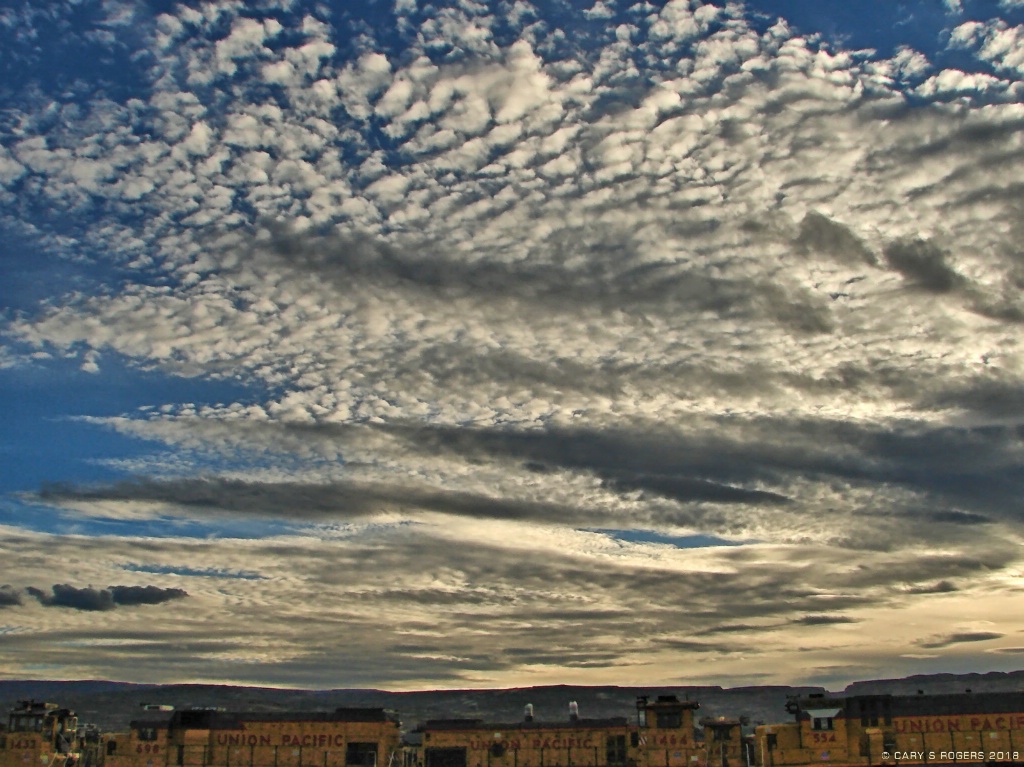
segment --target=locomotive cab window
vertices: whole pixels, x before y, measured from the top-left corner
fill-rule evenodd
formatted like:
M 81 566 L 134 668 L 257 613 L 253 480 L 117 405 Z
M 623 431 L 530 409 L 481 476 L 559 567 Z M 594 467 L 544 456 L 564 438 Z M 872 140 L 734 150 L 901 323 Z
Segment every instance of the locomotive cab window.
M 42 732 L 43 719 L 39 717 L 12 716 L 10 719 L 10 730 L 16 732 Z
M 658 712 L 656 715 L 656 726 L 660 729 L 678 729 L 682 727 L 682 711 L 672 711 L 670 712 Z
M 157 729 L 148 727 L 138 728 L 138 739 L 141 741 L 153 741 L 157 740 Z
M 815 717 L 813 720 L 813 730 L 818 731 L 830 731 L 834 729 L 833 717 Z
M 606 741 L 606 763 L 609 765 L 615 765 L 624 764 L 627 758 L 626 739 L 626 735 L 609 735 Z
M 376 742 L 351 742 L 347 744 L 345 764 L 360 767 L 375 767 L 377 762 L 377 756 L 378 748 Z

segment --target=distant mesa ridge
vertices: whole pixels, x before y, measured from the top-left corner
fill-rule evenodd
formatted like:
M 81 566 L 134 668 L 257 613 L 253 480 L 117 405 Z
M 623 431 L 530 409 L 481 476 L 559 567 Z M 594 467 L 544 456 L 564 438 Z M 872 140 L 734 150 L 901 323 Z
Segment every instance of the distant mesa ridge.
M 703 716 L 745 716 L 752 722 L 782 721 L 786 716 L 785 706 L 789 696 L 831 695 L 824 687 L 775 685 L 728 688 L 712 685 L 641 687 L 555 685 L 529 688 L 395 692 L 373 689 L 306 690 L 198 684 L 167 685 L 137 684 L 99 680 L 63 681 L 27 680 L 0 680 L 0 706 L 8 710 L 24 699 L 56 700 L 76 711 L 83 722 L 92 722 L 104 730 L 125 730 L 132 719 L 139 719 L 143 705 L 160 707 L 145 711 L 144 716 L 169 716 L 171 709 L 202 707 L 232 711 L 274 712 L 374 708 L 399 711 L 406 727 L 425 721 L 461 718 L 503 721 L 517 717 L 529 703 L 538 721 L 567 718 L 566 701 L 577 701 L 587 718 L 610 719 L 634 708 L 637 697 L 671 694 L 682 700 L 699 700 Z M 1024 690 L 1024 670 L 1004 673 L 923 675 L 897 679 L 857 681 L 842 691 L 851 695 L 877 694 L 914 695 L 921 691 L 929 694 L 975 692 L 1004 692 Z

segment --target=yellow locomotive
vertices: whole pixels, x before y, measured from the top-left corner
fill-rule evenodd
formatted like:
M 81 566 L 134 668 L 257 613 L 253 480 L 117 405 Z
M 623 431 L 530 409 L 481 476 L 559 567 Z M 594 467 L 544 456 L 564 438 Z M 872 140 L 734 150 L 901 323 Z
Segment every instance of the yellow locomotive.
M 98 756 L 98 736 L 94 731 L 80 730 L 77 717 L 73 711 L 53 703 L 26 700 L 21 702 L 10 711 L 7 727 L 0 734 L 0 767 L 69 767 L 80 764 L 84 767 L 94 767 Z
M 700 707 L 696 701 L 680 700 L 675 695 L 663 695 L 651 700 L 645 696 L 638 699 L 636 723 L 631 723 L 624 717 L 597 719 L 581 718 L 575 703 L 571 703 L 568 718 L 560 721 L 539 721 L 534 718 L 532 706 L 527 706 L 523 720 L 517 722 L 491 723 L 476 719 L 430 720 L 407 737 L 406 767 L 709 767 L 747 767 L 738 720 L 727 719 L 702 720 L 705 740 L 699 740 L 694 725 L 694 712 Z
M 379 708 L 339 708 L 332 712 L 228 712 L 221 709 L 188 709 L 174 712 L 170 718 L 132 721 L 129 733 L 108 736 L 104 742 L 102 767 L 395 767 L 399 762 L 399 723 L 396 717 Z
M 700 704 L 671 695 L 638 698 L 636 717 L 582 718 L 575 703 L 571 704 L 568 717 L 559 721 L 537 721 L 529 705 L 522 721 L 497 723 L 474 719 L 430 720 L 401 740 L 398 718 L 382 709 L 338 709 L 332 712 L 229 712 L 217 708 L 187 709 L 130 722 L 129 731 L 90 738 L 88 749 L 80 733 L 74 737 L 77 720 L 71 712 L 51 704 L 34 704 L 12 713 L 12 725 L 4 743 L 2 767 L 750 767 L 737 719 L 701 719 L 702 730 L 695 727 L 694 716 Z
M 1022 764 L 1024 759 L 1024 694 L 1014 692 L 974 694 L 969 692 L 960 694 L 930 695 L 859 695 L 838 697 L 815 695 L 790 700 L 786 707 L 796 720 L 785 724 L 763 725 L 756 728 L 753 758 L 757 767 L 803 767 L 891 765 Z
M 722 717 L 694 720 L 700 704 L 671 695 L 637 698 L 635 717 L 583 718 L 573 703 L 566 718 L 539 721 L 529 705 L 518 722 L 489 722 L 479 719 L 429 720 L 402 738 L 397 716 L 380 708 L 343 708 L 328 712 L 228 712 L 221 709 L 185 709 L 131 722 L 129 732 L 102 736 L 80 727 L 74 712 L 51 703 L 23 702 L 11 711 L 8 728 L 0 733 L 0 767 L 878 767 L 964 765 L 1024 767 L 1024 693 L 951 694 L 947 695 L 811 695 L 788 700 L 791 722 L 758 726 L 750 737 L 743 737 L 743 720 Z

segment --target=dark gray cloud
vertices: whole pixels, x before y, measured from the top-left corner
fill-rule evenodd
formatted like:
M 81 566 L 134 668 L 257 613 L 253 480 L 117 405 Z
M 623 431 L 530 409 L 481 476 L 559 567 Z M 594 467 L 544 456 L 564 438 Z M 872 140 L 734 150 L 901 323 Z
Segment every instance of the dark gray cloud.
M 847 227 L 815 211 L 811 211 L 805 216 L 800 225 L 798 237 L 795 242 L 799 248 L 810 255 L 820 254 L 835 258 L 844 263 L 854 265 L 877 265 L 877 260 L 863 242 Z
M 1015 420 L 1024 410 L 1024 384 L 994 372 L 991 376 L 960 382 L 949 382 L 924 392 L 920 403 L 926 407 L 943 408 L 960 408 L 993 417 L 1007 418 Z M 984 357 L 979 356 L 979 362 L 985 363 Z
M 744 645 L 730 644 L 723 643 L 719 641 L 707 643 L 685 639 L 663 639 L 656 644 L 661 648 L 695 654 L 718 654 L 734 652 L 750 652 L 752 648 Z
M 908 593 L 917 594 L 948 593 L 954 592 L 959 590 L 957 586 L 952 582 L 944 579 L 933 584 L 922 584 L 908 589 Z
M 829 308 L 823 299 L 817 298 L 806 291 L 796 290 L 789 290 L 777 285 L 767 285 L 762 287 L 761 292 L 765 306 L 765 315 L 774 320 L 781 326 L 789 331 L 802 335 L 825 334 L 833 332 L 836 327 Z
M 141 501 L 166 503 L 203 510 L 309 519 L 324 518 L 354 518 L 389 510 L 426 510 L 480 518 L 531 520 L 561 519 L 570 524 L 594 521 L 594 515 L 586 510 L 555 504 L 395 484 L 347 482 L 310 483 L 245 481 L 214 477 L 166 480 L 140 479 L 107 486 L 78 487 L 67 485 L 50 485 L 40 490 L 41 499 L 53 502 L 88 501 Z
M 776 505 L 786 502 L 788 483 L 795 479 L 841 478 L 847 481 L 897 484 L 933 500 L 943 498 L 958 508 L 927 512 L 933 521 L 957 524 L 982 523 L 988 515 L 1015 519 L 1020 512 L 1019 499 L 1024 492 L 1024 479 L 1014 463 L 1021 439 L 1016 426 L 904 428 L 898 429 L 827 420 L 786 420 L 763 418 L 746 421 L 711 419 L 689 435 L 652 424 L 649 429 L 552 429 L 528 432 L 393 424 L 376 428 L 401 436 L 423 450 L 438 450 L 463 456 L 516 458 L 534 470 L 547 466 L 591 472 L 621 489 L 645 489 L 679 500 L 705 500 Z M 743 487 L 753 483 L 781 488 L 777 490 Z M 907 515 L 921 515 L 919 510 L 907 509 Z
M 747 624 L 724 624 L 710 627 L 702 630 L 695 635 L 701 636 L 711 636 L 719 634 L 744 633 L 760 633 L 770 629 L 782 625 L 776 623 L 767 625 Z
M 120 606 L 149 605 L 158 604 L 188 596 L 184 590 L 175 588 L 161 588 L 153 586 L 112 586 L 106 589 L 96 589 L 92 587 L 79 588 L 66 584 L 53 584 L 50 594 L 35 587 L 29 587 L 25 590 L 46 607 L 61 607 L 87 611 L 108 611 Z
M 912 144 L 903 143 L 900 147 L 912 163 L 931 157 L 947 156 L 951 153 L 980 162 L 985 169 L 995 169 L 1024 156 L 1024 151 L 1006 142 L 1019 134 L 1024 127 L 1024 120 L 1009 112 L 995 121 L 952 121 L 941 131 L 927 137 L 921 137 Z M 887 117 L 903 122 L 914 123 L 916 119 L 915 110 L 900 105 L 889 111 Z M 951 178 L 955 179 L 973 173 L 977 167 L 971 162 L 962 163 Z
M 738 533 L 739 506 L 759 511 L 777 507 L 798 516 L 822 511 L 808 507 L 795 487 L 839 482 L 887 493 L 886 488 L 899 488 L 905 497 L 887 502 L 885 512 L 871 506 L 841 512 L 847 526 L 857 517 L 875 527 L 875 536 L 852 535 L 844 545 L 875 546 L 888 538 L 894 546 L 899 525 L 930 525 L 927 535 L 953 539 L 953 527 L 977 527 L 1020 517 L 1024 478 L 1015 467 L 1023 440 L 1016 426 L 926 427 L 908 423 L 883 427 L 831 420 L 706 417 L 676 430 L 657 423 L 605 429 L 553 427 L 529 431 L 414 424 L 410 422 L 367 425 L 267 425 L 302 443 L 320 442 L 344 454 L 346 444 L 392 438 L 406 450 L 430 457 L 447 456 L 500 470 L 538 474 L 568 472 L 598 479 L 603 490 L 653 501 L 630 526 L 656 521 L 719 534 Z M 572 525 L 622 527 L 624 520 L 588 502 L 541 502 L 505 486 L 490 494 L 420 485 L 340 480 L 321 482 L 265 482 L 210 477 L 162 480 L 144 479 L 100 487 L 46 486 L 40 492 L 41 500 L 64 503 L 78 500 L 157 501 L 189 508 L 307 519 L 359 517 L 389 509 L 438 511 L 476 518 L 542 521 L 556 519 Z
M 750 320 L 762 317 L 799 333 L 825 333 L 834 329 L 827 305 L 808 293 L 770 280 L 712 275 L 688 261 L 641 258 L 629 232 L 607 228 L 597 220 L 580 229 L 565 228 L 548 245 L 562 253 L 557 262 L 481 260 L 470 262 L 450 258 L 443 244 L 424 243 L 420 238 L 408 249 L 365 235 L 317 235 L 274 226 L 270 263 L 280 259 L 290 268 L 313 274 L 345 295 L 368 288 L 394 295 L 428 296 L 448 301 L 463 300 L 474 306 L 501 306 L 508 315 L 527 317 L 538 311 L 564 316 L 578 310 L 597 317 L 611 312 L 668 317 L 713 313 L 724 319 Z
M 34 587 L 27 587 L 27 592 L 33 596 L 43 605 L 49 607 L 61 607 L 89 611 L 107 611 L 115 609 L 115 605 L 111 592 L 105 589 L 100 590 L 90 587 L 78 588 L 65 584 L 53 584 L 51 594 Z
M 803 616 L 790 621 L 795 624 L 808 626 L 846 624 L 859 622 L 858 619 L 852 618 L 848 616 L 828 614 L 814 614 Z
M 920 646 L 927 649 L 942 649 L 957 644 L 965 643 L 984 642 L 1002 638 L 1004 634 L 996 632 L 966 632 L 954 633 L 937 638 L 933 640 L 920 642 Z
M 145 605 L 159 604 L 188 596 L 187 592 L 178 588 L 161 588 L 150 585 L 148 586 L 113 586 L 109 587 L 113 602 L 118 605 Z
M 609 472 L 603 484 L 621 492 L 640 490 L 683 502 L 700 501 L 723 503 L 778 505 L 789 503 L 790 499 L 778 493 L 747 489 L 686 477 L 644 474 L 623 474 L 617 476 Z
M 0 608 L 4 607 L 22 605 L 22 599 L 18 591 L 6 584 L 0 587 Z
M 934 244 L 924 240 L 910 240 L 891 243 L 885 250 L 885 256 L 888 264 L 899 272 L 914 285 L 930 292 L 939 293 L 948 293 L 965 284 L 965 280 L 947 262 L 947 254 Z
M 922 515 L 926 520 L 937 522 L 949 523 L 963 525 L 974 525 L 985 524 L 993 521 L 985 515 L 956 510 L 938 510 L 932 511 L 925 511 Z
M 919 554 L 913 557 L 905 557 L 900 553 L 905 550 L 905 539 L 897 538 L 894 546 L 888 549 L 892 556 L 892 562 L 872 567 L 864 566 L 849 574 L 843 579 L 845 584 L 860 589 L 883 587 L 922 585 L 931 592 L 936 581 L 948 581 L 953 578 L 973 579 L 990 572 L 996 572 L 1009 566 L 1017 559 L 1010 545 L 991 542 L 979 547 L 977 554 L 947 556 L 931 554 Z M 962 532 L 955 531 L 951 540 L 962 539 Z

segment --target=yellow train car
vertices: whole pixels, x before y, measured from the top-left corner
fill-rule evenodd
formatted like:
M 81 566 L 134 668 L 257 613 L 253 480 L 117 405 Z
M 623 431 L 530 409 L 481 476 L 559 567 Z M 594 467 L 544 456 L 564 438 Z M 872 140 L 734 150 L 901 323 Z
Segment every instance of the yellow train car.
M 140 720 L 131 723 L 129 733 L 105 738 L 103 767 L 397 767 L 401 764 L 399 720 L 383 709 L 343 708 L 330 712 L 230 712 L 214 709 L 191 709 L 176 711 L 166 720 Z
M 961 694 L 925 695 L 882 695 L 834 696 L 816 695 L 791 700 L 786 707 L 796 720 L 787 724 L 763 725 L 756 728 L 753 759 L 757 767 L 800 767 L 898 765 L 1024 765 L 1024 692 L 974 694 L 968 692 Z
M 636 760 L 639 767 L 703 767 L 707 764 L 705 745 L 697 740 L 697 731 L 694 724 L 694 714 L 700 707 L 698 701 L 680 700 L 674 695 L 660 695 L 651 701 L 646 695 L 637 699 L 638 742 Z
M 694 724 L 694 713 L 699 707 L 699 703 L 665 695 L 652 700 L 646 697 L 638 698 L 636 723 L 630 723 L 626 717 L 594 719 L 580 717 L 576 704 L 570 704 L 569 717 L 559 721 L 539 721 L 534 718 L 532 706 L 527 706 L 524 718 L 517 722 L 487 722 L 477 719 L 456 719 L 428 721 L 407 737 L 404 767 L 709 767 L 709 751 L 706 742 L 709 737 L 715 757 L 711 767 L 748 767 L 743 755 L 739 722 L 735 720 L 704 720 L 705 740 L 698 739 Z
M 102 767 L 165 767 L 170 757 L 169 732 L 169 716 L 158 719 L 134 720 L 130 722 L 128 733 L 106 733 L 101 747 Z
M 746 720 L 719 717 L 714 719 L 708 718 L 702 719 L 700 723 L 703 729 L 704 767 L 750 767 L 753 763 L 752 744 L 743 737 L 742 730 Z
M 0 767 L 70 767 L 74 765 L 95 763 L 95 746 L 79 735 L 78 719 L 75 712 L 52 703 L 27 700 L 10 710 L 6 731 L 0 732 Z

